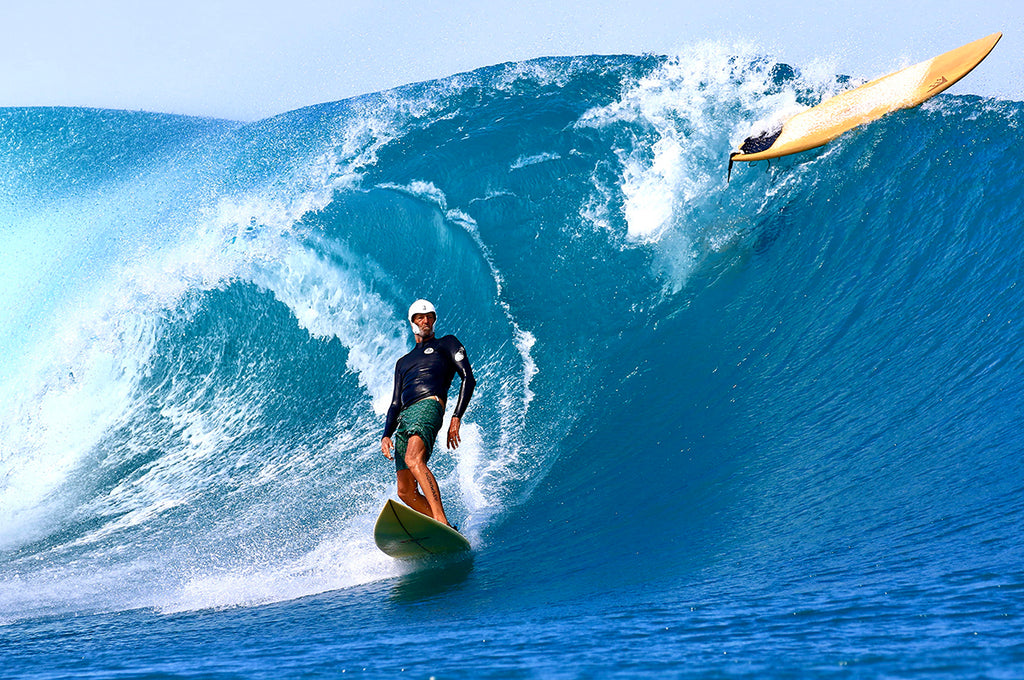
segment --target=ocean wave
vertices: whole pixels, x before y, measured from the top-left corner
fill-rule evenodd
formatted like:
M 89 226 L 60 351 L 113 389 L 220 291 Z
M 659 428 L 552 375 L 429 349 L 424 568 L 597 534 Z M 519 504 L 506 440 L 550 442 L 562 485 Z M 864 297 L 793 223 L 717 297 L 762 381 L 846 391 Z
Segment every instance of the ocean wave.
M 497 544 L 533 557 L 539 571 L 561 569 L 550 555 L 572 554 L 578 569 L 611 570 L 681 526 L 692 538 L 661 550 L 662 560 L 715 565 L 722 555 L 799 554 L 810 563 L 842 535 L 872 537 L 906 555 L 922 555 L 971 533 L 984 497 L 1008 498 L 1020 475 L 1012 426 L 1021 408 L 1014 381 L 1021 367 L 1016 253 L 1022 197 L 1018 160 L 1004 142 L 1020 127 L 1020 103 L 947 96 L 850 133 L 824 149 L 725 176 L 729 149 L 751 128 L 832 93 L 845 82 L 821 69 L 801 72 L 745 49 L 702 44 L 672 57 L 584 57 L 509 64 L 289 113 L 249 125 L 148 114 L 77 110 L 5 110 L 0 114 L 0 226 L 4 231 L 0 398 L 0 607 L 7 621 L 46 613 L 152 607 L 166 611 L 257 604 L 365 583 L 399 573 L 368 539 L 374 515 L 393 488 L 393 473 L 378 451 L 394 363 L 410 346 L 404 310 L 418 296 L 437 304 L 440 332 L 457 334 L 468 349 L 479 382 L 458 453 L 439 453 L 433 463 L 452 515 L 482 552 Z M 624 509 L 656 518 L 640 527 L 621 518 Z M 876 554 L 866 541 L 853 541 L 862 561 Z M 941 540 L 928 526 L 953 521 Z

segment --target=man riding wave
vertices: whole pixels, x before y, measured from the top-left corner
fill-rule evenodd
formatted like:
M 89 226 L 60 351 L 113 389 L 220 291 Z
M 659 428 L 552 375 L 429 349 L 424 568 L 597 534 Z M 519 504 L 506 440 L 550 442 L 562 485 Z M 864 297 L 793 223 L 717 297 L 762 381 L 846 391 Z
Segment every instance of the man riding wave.
M 416 340 L 416 347 L 396 362 L 393 397 L 387 415 L 381 448 L 385 457 L 395 460 L 399 498 L 410 507 L 448 526 L 436 479 L 427 466 L 438 433 L 441 427 L 449 389 L 457 372 L 462 383 L 447 435 L 448 449 L 456 449 L 461 442 L 460 431 L 461 419 L 467 408 L 476 383 L 465 349 L 454 335 L 447 335 L 439 339 L 435 337 L 436 310 L 430 302 L 420 299 L 411 305 L 407 316 Z

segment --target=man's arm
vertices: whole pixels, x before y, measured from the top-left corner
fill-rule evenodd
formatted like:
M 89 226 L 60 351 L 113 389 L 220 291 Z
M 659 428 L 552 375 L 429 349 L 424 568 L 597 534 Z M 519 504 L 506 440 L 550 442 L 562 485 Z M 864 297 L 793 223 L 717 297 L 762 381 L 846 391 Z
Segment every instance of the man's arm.
M 381 442 L 381 447 L 383 455 L 389 459 L 393 459 L 392 452 L 394 447 L 391 437 L 397 428 L 398 416 L 401 410 L 401 377 L 399 367 L 401 361 L 396 362 L 393 393 L 392 401 L 387 412 L 385 427 Z
M 467 409 L 475 387 L 476 381 L 465 349 L 459 341 L 453 336 L 454 344 L 452 355 L 452 360 L 461 380 L 459 394 L 450 424 L 447 439 L 448 448 L 457 448 L 461 442 L 460 430 L 461 418 Z
M 476 383 L 465 349 L 457 339 L 452 336 L 454 341 L 451 356 L 457 372 L 462 380 L 455 408 L 453 417 L 461 419 L 467 409 L 474 390 Z

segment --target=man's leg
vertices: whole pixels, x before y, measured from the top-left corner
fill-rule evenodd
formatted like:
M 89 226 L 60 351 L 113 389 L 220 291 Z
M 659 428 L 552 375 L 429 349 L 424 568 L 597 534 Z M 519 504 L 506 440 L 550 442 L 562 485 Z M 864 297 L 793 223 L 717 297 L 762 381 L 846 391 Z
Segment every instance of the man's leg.
M 423 492 L 420 498 L 424 497 L 429 506 L 429 512 L 420 510 L 407 501 L 410 506 L 444 524 L 450 526 L 446 518 L 436 479 L 428 468 L 425 461 L 426 455 L 426 445 L 421 437 L 414 435 L 409 438 L 405 459 L 409 470 Z
M 411 508 L 422 514 L 433 517 L 431 508 L 426 498 L 418 491 L 416 479 L 408 468 L 397 471 L 397 490 L 399 498 L 407 505 Z

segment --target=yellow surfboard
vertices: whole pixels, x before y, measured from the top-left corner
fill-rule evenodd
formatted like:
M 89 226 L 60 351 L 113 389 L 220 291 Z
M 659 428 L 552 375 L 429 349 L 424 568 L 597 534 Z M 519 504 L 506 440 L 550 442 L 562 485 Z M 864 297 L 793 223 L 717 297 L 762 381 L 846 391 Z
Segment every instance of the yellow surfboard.
M 374 528 L 374 537 L 376 545 L 385 553 L 395 558 L 404 559 L 413 559 L 436 555 L 462 552 L 471 550 L 469 542 L 455 530 L 402 504 L 389 499 L 381 511 Z
M 1003 35 L 998 32 L 928 60 L 887 75 L 835 96 L 787 120 L 779 130 L 746 139 L 738 151 L 730 154 L 730 169 L 734 161 L 754 161 L 774 158 L 822 146 L 850 129 L 869 122 L 893 111 L 916 106 L 943 91 L 965 76 L 988 55 Z

